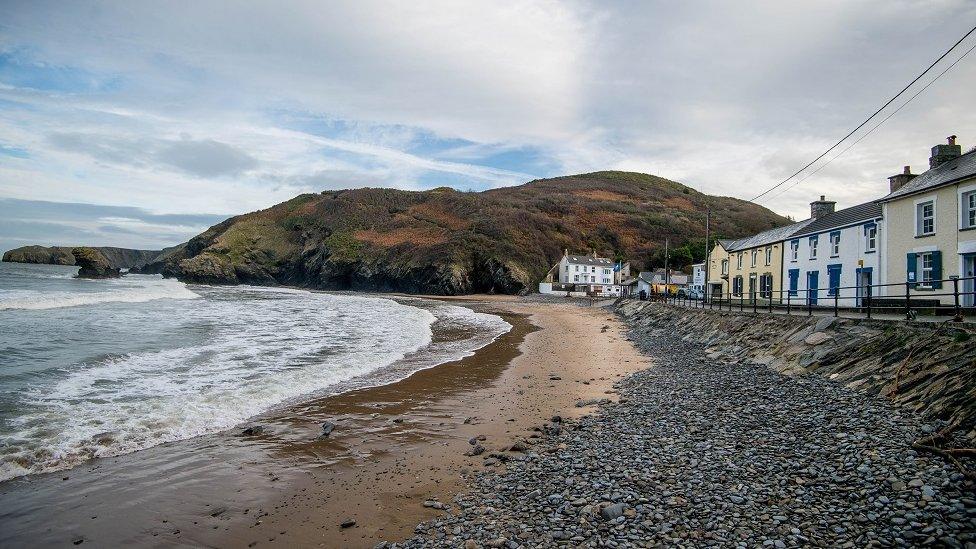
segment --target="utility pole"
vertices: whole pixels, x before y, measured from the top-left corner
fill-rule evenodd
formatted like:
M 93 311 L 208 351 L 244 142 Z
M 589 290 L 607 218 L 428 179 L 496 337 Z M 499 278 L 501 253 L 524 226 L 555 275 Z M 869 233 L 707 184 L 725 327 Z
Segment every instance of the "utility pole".
M 710 261 L 710 247 L 709 243 L 710 229 L 710 207 L 708 207 L 706 211 L 706 216 L 705 231 L 706 235 L 705 242 L 706 252 L 704 268 L 705 270 L 705 281 L 703 289 L 703 296 L 702 294 L 703 305 L 708 302 L 709 283 Z
M 667 296 L 669 292 L 669 282 L 670 278 L 669 267 L 669 239 L 670 238 L 666 237 L 665 262 L 664 268 L 665 270 L 665 296 Z

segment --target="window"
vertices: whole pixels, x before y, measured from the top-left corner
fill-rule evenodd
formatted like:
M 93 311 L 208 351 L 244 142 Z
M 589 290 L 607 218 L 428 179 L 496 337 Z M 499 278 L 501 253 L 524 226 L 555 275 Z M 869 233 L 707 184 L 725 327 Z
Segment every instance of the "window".
M 751 255 L 751 267 L 756 267 L 757 263 L 757 260 L 758 250 L 752 250 Z
M 597 282 L 596 281 L 596 277 L 595 276 L 591 276 L 590 278 L 590 282 L 593 283 Z
M 922 284 L 927 286 L 930 285 L 933 278 L 933 260 L 932 253 L 924 253 L 919 254 L 920 280 Z
M 596 273 L 596 267 L 591 267 L 591 271 L 592 273 Z
M 574 275 L 574 282 L 579 282 L 579 275 Z
M 743 276 L 735 276 L 733 280 L 732 292 L 734 296 L 741 296 L 743 288 Z
M 962 205 L 962 214 L 961 218 L 962 222 L 962 228 L 966 229 L 971 228 L 976 228 L 976 190 L 962 193 L 961 207 Z
M 569 273 L 569 265 L 566 265 L 565 268 L 565 272 Z
M 799 240 L 791 240 L 790 245 L 791 254 L 790 256 L 792 261 L 794 262 L 798 260 Z
M 721 262 L 721 274 L 726 276 L 729 272 L 729 260 L 724 258 Z
M 574 266 L 575 268 L 575 272 L 579 272 L 579 265 Z
M 840 245 L 841 233 L 838 231 L 830 234 L 830 244 L 831 248 L 830 253 L 831 257 L 836 257 L 840 255 Z
M 810 259 L 816 259 L 818 250 L 818 237 L 814 236 L 809 238 Z
M 609 278 L 603 278 L 602 281 L 605 284 L 609 284 L 611 282 Z
M 768 246 L 765 250 L 765 264 L 766 266 L 770 266 L 772 262 L 772 248 Z
M 609 275 L 611 272 L 611 270 L 609 269 L 604 269 L 603 272 L 604 275 Z
M 877 247 L 877 225 L 871 224 L 865 226 L 865 252 L 872 252 L 876 251 Z
M 740 269 L 741 271 L 742 265 L 742 254 L 740 251 L 737 255 L 737 269 Z
M 935 233 L 935 220 L 934 201 L 927 201 L 916 205 L 916 236 L 921 236 L 930 235 Z
M 768 273 L 764 274 L 760 277 L 760 296 L 767 299 L 772 299 L 772 275 Z

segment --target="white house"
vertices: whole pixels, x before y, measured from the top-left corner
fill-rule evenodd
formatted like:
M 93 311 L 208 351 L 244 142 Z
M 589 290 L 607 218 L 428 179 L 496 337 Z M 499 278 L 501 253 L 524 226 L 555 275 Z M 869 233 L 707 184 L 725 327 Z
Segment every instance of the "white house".
M 690 288 L 704 292 L 706 280 L 706 273 L 705 262 L 692 265 L 692 275 Z
M 787 238 L 782 266 L 783 301 L 798 305 L 805 305 L 810 301 L 812 305 L 831 306 L 836 302 L 839 307 L 862 306 L 866 297 L 883 295 L 874 285 L 882 284 L 880 235 L 884 227 L 881 203 L 869 202 L 840 210 L 825 212 Z M 820 204 L 834 204 L 821 198 Z
M 569 292 L 578 294 L 583 293 L 608 297 L 620 297 L 623 292 L 622 282 L 629 277 L 630 271 L 629 263 L 618 264 L 608 258 L 599 257 L 595 251 L 591 254 L 572 254 L 566 249 L 562 258 L 549 272 L 546 282 L 540 283 L 540 293 L 556 293 Z

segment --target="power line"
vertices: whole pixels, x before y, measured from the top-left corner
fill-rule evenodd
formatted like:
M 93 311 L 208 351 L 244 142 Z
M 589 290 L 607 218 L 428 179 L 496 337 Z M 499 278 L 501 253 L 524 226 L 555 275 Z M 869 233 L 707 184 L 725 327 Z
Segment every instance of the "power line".
M 786 183 L 823 158 L 842 143 L 863 127 L 876 116 L 892 103 L 933 68 L 937 64 L 948 55 L 962 42 L 974 32 L 976 32 L 976 25 L 955 43 L 906 86 L 855 128 L 825 151 L 813 160 L 782 181 L 764 191 L 752 199 L 753 202 Z
M 778 193 L 768 198 L 768 200 L 778 197 L 805 181 L 851 149 L 875 130 L 900 111 L 929 87 L 950 70 L 960 61 L 976 48 L 976 43 L 948 66 L 938 75 L 926 84 L 896 109 L 890 113 L 881 120 L 839 153 L 795 183 L 789 186 Z

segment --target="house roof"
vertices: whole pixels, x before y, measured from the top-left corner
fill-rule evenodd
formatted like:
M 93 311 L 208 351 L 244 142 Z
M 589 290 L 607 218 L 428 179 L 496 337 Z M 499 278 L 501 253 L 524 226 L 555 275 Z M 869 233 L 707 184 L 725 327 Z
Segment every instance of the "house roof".
M 796 237 L 815 234 L 879 218 L 883 215 L 881 203 L 873 201 L 846 208 L 817 218 L 807 225 L 789 236 Z
M 566 257 L 570 263 L 576 264 L 595 265 L 593 266 L 600 265 L 605 266 L 614 264 L 612 260 L 605 258 L 601 258 L 599 257 L 595 258 L 591 255 L 583 254 L 568 254 Z
M 814 221 L 813 219 L 809 219 L 795 223 L 762 232 L 755 235 L 734 241 L 730 246 L 726 248 L 729 251 L 739 251 L 769 244 L 785 240 Z
M 880 199 L 883 202 L 918 193 L 963 179 L 976 176 L 976 149 L 926 171 L 911 180 L 901 188 Z

